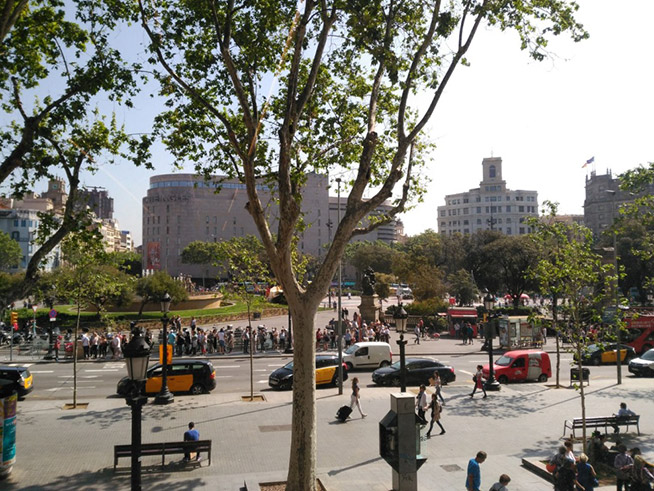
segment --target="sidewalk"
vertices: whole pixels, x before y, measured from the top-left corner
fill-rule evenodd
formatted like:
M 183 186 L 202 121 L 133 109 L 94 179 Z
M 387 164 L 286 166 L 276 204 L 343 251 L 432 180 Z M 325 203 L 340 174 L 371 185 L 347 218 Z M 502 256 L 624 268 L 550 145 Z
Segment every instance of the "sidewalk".
M 579 394 L 571 389 L 554 389 L 538 384 L 512 384 L 485 399 L 468 397 L 472 382 L 444 387 L 445 404 L 442 422 L 448 433 L 421 442 L 422 452 L 428 459 L 418 473 L 419 490 L 463 490 L 467 461 L 482 449 L 490 456 L 482 466 L 482 488 L 487 489 L 503 472 L 512 476 L 510 490 L 539 491 L 550 490 L 552 486 L 520 466 L 522 457 L 547 458 L 560 446 L 564 420 L 580 414 Z M 143 412 L 143 442 L 172 441 L 180 439 L 189 421 L 194 421 L 203 439 L 213 439 L 212 465 L 205 461 L 199 469 L 190 470 L 179 464 L 180 458 L 172 457 L 162 473 L 156 457 L 143 457 L 143 489 L 189 490 L 202 489 L 238 491 L 246 482 L 249 491 L 258 490 L 257 483 L 285 480 L 290 449 L 291 393 L 264 390 L 265 402 L 242 402 L 239 394 L 213 393 L 209 395 L 178 397 L 171 406 L 145 405 Z M 12 490 L 109 490 L 129 488 L 129 460 L 119 461 L 119 472 L 113 473 L 113 446 L 130 442 L 131 410 L 121 398 L 92 399 L 87 410 L 63 411 L 61 401 L 26 400 L 19 403 L 17 463 L 8 481 L 2 483 L 3 489 Z M 317 475 L 329 491 L 370 490 L 389 490 L 391 485 L 391 468 L 379 457 L 378 423 L 390 408 L 390 393 L 398 389 L 362 387 L 362 404 L 369 417 L 361 420 L 357 414 L 343 425 L 334 419 L 337 408 L 349 401 L 348 391 L 339 397 L 335 388 L 317 390 Z M 631 432 L 620 435 L 628 446 L 640 446 L 648 460 L 653 460 L 654 451 L 650 436 L 654 430 L 654 401 L 651 397 L 651 379 L 628 378 L 621 387 L 608 382 L 595 384 L 587 390 L 588 415 L 612 414 L 623 399 L 642 416 L 640 437 Z

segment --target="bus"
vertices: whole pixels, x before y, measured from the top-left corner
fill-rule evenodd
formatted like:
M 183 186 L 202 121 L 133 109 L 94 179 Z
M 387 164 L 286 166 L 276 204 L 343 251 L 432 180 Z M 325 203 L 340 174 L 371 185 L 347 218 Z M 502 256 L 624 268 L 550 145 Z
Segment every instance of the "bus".
M 625 319 L 626 323 L 626 329 L 621 332 L 621 341 L 626 344 L 633 347 L 638 354 L 643 354 L 654 347 L 654 315 L 641 315 L 634 317 L 629 317 Z

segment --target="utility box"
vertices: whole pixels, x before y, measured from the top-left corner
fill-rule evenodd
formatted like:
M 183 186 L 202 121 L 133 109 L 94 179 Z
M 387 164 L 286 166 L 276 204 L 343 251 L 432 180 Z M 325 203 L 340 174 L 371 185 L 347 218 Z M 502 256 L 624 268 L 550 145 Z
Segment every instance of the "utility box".
M 380 449 L 380 455 L 392 468 L 393 491 L 417 491 L 417 471 L 427 459 L 420 454 L 420 423 L 414 411 L 415 405 L 414 397 L 410 394 L 402 393 L 398 394 L 391 394 L 391 409 L 379 423 Z

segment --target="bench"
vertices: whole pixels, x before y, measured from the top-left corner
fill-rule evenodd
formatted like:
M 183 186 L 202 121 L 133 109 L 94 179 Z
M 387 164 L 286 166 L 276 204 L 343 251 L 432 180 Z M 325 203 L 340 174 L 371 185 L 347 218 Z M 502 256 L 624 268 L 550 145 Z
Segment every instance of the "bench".
M 586 428 L 604 428 L 604 433 L 608 433 L 608 427 L 612 428 L 624 426 L 628 429 L 630 425 L 636 426 L 638 433 L 640 436 L 639 423 L 640 415 L 618 417 L 614 416 L 602 417 L 587 417 L 585 420 Z M 565 437 L 566 428 L 572 429 L 573 437 L 575 437 L 575 429 L 583 429 L 583 422 L 582 418 L 575 418 L 572 420 L 565 420 L 563 434 Z
M 208 464 L 211 465 L 211 440 L 201 440 L 197 441 L 164 442 L 158 443 L 146 443 L 141 445 L 141 456 L 157 456 L 161 455 L 162 459 L 161 467 L 165 467 L 165 459 L 166 455 L 182 454 L 189 452 L 207 453 L 208 457 Z M 132 457 L 132 445 L 114 445 L 114 472 L 119 458 Z M 191 461 L 190 463 L 196 462 L 200 465 L 200 461 Z

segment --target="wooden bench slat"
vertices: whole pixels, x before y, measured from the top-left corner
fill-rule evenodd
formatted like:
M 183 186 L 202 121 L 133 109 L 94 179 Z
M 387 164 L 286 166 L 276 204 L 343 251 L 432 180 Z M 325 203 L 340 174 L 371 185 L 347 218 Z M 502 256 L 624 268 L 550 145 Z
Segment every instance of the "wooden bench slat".
M 587 417 L 585 420 L 585 424 L 587 428 L 597 428 L 604 427 L 606 433 L 609 426 L 614 427 L 627 426 L 627 430 L 630 425 L 634 425 L 637 427 L 638 435 L 640 435 L 639 424 L 640 415 L 619 417 L 614 416 L 600 417 Z M 563 435 L 567 427 L 573 431 L 573 437 L 575 437 L 575 430 L 584 427 L 584 420 L 581 418 L 574 418 L 571 420 L 566 420 L 564 423 Z
M 208 465 L 211 465 L 211 452 L 212 440 L 201 440 L 197 441 L 167 442 L 149 443 L 141 444 L 141 456 L 149 456 L 162 455 L 162 467 L 165 466 L 165 455 L 179 454 L 191 451 L 199 453 L 204 452 L 208 454 Z M 132 445 L 114 445 L 114 470 L 116 469 L 119 458 L 127 457 L 131 457 L 132 453 Z

